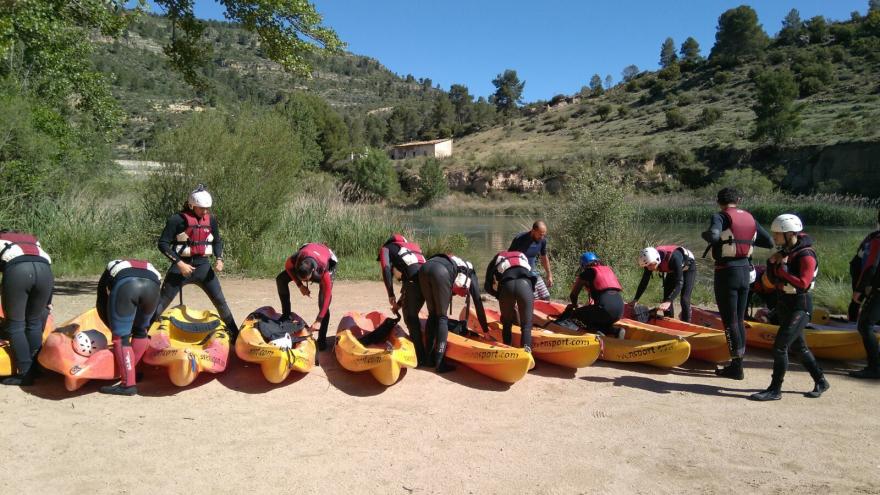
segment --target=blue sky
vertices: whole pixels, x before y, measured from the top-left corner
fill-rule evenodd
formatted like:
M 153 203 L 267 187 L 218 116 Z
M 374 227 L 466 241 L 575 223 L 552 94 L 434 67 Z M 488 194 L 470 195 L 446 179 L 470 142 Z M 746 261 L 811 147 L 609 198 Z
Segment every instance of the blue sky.
M 422 0 L 318 0 L 313 2 L 329 26 L 336 30 L 351 52 L 375 58 L 396 73 L 430 78 L 446 90 L 453 83 L 467 84 L 472 94 L 486 96 L 494 90 L 490 80 L 506 69 L 516 69 L 521 80 L 526 80 L 524 100 L 548 99 L 559 93 L 572 94 L 587 84 L 592 74 L 612 75 L 616 83 L 625 65 L 634 64 L 643 69 L 657 69 L 661 42 L 670 35 L 678 46 L 689 36 L 694 36 L 706 56 L 713 45 L 718 16 L 725 10 L 741 5 L 743 1 L 711 0 L 669 1 L 652 0 L 580 1 L 546 0 L 542 2 L 519 0 L 485 0 L 430 2 Z M 765 31 L 772 35 L 779 30 L 783 18 L 791 8 L 797 8 L 804 20 L 816 15 L 836 20 L 848 19 L 852 11 L 866 12 L 868 0 L 768 0 L 749 3 L 757 12 Z M 198 17 L 222 19 L 222 6 L 213 0 L 196 0 L 196 12 Z

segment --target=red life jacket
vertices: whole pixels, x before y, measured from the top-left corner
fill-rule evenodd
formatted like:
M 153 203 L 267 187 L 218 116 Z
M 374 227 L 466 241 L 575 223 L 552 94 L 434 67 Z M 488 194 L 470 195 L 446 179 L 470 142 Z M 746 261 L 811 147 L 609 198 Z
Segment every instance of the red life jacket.
M 517 251 L 502 251 L 497 254 L 495 260 L 495 269 L 497 276 L 501 276 L 509 269 L 516 267 L 522 267 L 531 272 L 531 267 L 524 253 Z
M 382 246 L 384 247 L 390 244 L 398 246 L 397 254 L 391 253 L 390 260 L 396 278 L 401 279 L 404 275 L 408 278 L 412 276 L 417 272 L 419 267 L 426 262 L 425 258 L 418 243 L 408 242 L 401 234 L 395 234 Z M 380 247 L 379 260 L 385 270 L 384 261 L 381 255 L 381 249 Z
M 713 258 L 717 261 L 732 258 L 747 258 L 752 255 L 754 243 L 757 237 L 757 224 L 750 212 L 737 208 L 726 208 L 720 212 L 728 221 L 730 226 L 720 233 L 720 240 L 712 249 Z
M 688 259 L 694 259 L 693 253 L 689 250 L 683 247 L 675 245 L 664 245 L 662 246 L 657 246 L 656 249 L 661 257 L 661 261 L 658 266 L 658 271 L 662 273 L 666 273 L 670 272 L 669 263 L 674 252 L 679 249 L 683 255 L 683 261 L 685 265 L 684 269 L 687 270 L 687 263 Z
M 611 289 L 618 290 L 623 290 L 613 270 L 608 265 L 594 265 L 587 268 L 594 270 L 595 276 L 590 288 L 590 292 L 600 292 Z
M 317 265 L 315 272 L 319 276 L 328 271 L 332 271 L 335 267 L 338 261 L 334 253 L 325 245 L 318 243 L 309 243 L 300 247 L 297 253 L 287 259 L 285 265 L 285 270 L 292 279 L 296 280 L 295 269 L 305 258 L 310 258 L 314 259 Z
M 36 256 L 42 258 L 49 263 L 51 263 L 51 259 L 47 253 L 42 249 L 37 238 L 33 235 L 21 232 L 6 232 L 0 234 L 0 263 L 4 264 L 20 256 Z
M 209 256 L 213 254 L 213 242 L 214 238 L 211 226 L 211 217 L 208 212 L 201 218 L 197 218 L 192 212 L 184 211 L 180 213 L 185 220 L 187 225 L 185 229 L 182 233 L 178 234 L 173 244 L 174 249 L 182 257 Z
M 804 257 L 811 257 L 815 259 L 816 263 L 816 267 L 812 276 L 812 280 L 810 286 L 804 289 L 793 286 L 783 280 L 777 286 L 777 290 L 787 294 L 804 294 L 812 290 L 815 286 L 819 271 L 819 264 L 817 255 L 811 244 L 806 246 L 800 247 L 789 253 L 786 265 L 788 273 L 799 278 L 802 276 L 800 264 L 800 259 Z M 806 235 L 801 233 L 797 235 L 800 238 Z
M 136 271 L 137 275 L 152 279 L 157 282 L 161 280 L 161 273 L 149 262 L 144 260 L 130 259 L 120 259 L 111 261 L 106 267 L 111 276 L 114 280 L 121 275 L 125 276 Z M 127 270 L 133 270 L 131 272 L 122 273 Z
M 473 265 L 452 254 L 438 254 L 433 257 L 441 256 L 452 262 L 455 268 L 455 276 L 453 280 L 452 291 L 453 295 L 457 295 L 463 297 L 468 297 L 470 293 L 471 279 L 471 275 L 473 272 Z

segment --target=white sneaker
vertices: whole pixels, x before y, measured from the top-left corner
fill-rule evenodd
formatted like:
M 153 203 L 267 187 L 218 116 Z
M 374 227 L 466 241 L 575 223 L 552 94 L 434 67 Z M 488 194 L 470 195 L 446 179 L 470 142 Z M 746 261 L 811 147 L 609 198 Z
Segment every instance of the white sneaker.
M 268 342 L 273 345 L 282 349 L 290 349 L 292 346 L 292 338 L 288 332 L 285 336 Z

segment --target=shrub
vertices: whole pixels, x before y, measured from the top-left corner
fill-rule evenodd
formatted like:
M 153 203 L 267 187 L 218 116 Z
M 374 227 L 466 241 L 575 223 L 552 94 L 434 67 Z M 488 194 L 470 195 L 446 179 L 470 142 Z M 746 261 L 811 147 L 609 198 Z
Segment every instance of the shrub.
M 708 106 L 710 107 L 704 107 L 700 115 L 697 120 L 697 126 L 700 128 L 705 128 L 710 126 L 716 123 L 722 117 L 723 113 L 720 108 L 714 107 Z
M 448 192 L 448 185 L 440 164 L 439 160 L 432 158 L 427 160 L 422 164 L 419 174 L 420 178 L 419 185 L 419 203 L 424 206 L 444 197 Z
M 772 181 L 756 170 L 749 168 L 744 168 L 740 169 L 730 169 L 725 171 L 719 179 L 715 182 L 714 188 L 719 189 L 725 187 L 736 187 L 743 195 L 752 197 L 772 193 L 774 189 L 774 185 Z
M 713 74 L 712 80 L 715 85 L 721 85 L 725 84 L 730 81 L 731 76 L 730 72 L 724 71 L 718 71 Z
M 641 88 L 639 83 L 638 80 L 631 80 L 626 83 L 625 88 L 626 92 L 635 92 L 640 90 Z
M 678 64 L 672 64 L 658 72 L 657 77 L 664 80 L 669 81 L 674 81 L 678 80 L 681 76 L 681 70 Z
M 613 108 L 610 104 L 603 104 L 598 106 L 596 111 L 601 120 L 605 121 L 610 114 Z
M 685 126 L 687 124 L 687 120 L 683 113 L 676 108 L 666 110 L 665 115 L 667 126 L 670 128 L 677 128 Z
M 677 99 L 677 100 L 676 104 L 681 107 L 691 105 L 694 101 L 694 97 L 690 94 L 681 94 Z
M 629 115 L 631 110 L 629 106 L 627 105 L 622 105 L 618 107 L 618 116 L 622 118 L 623 118 Z
M 800 81 L 799 86 L 799 97 L 804 98 L 810 96 L 819 92 L 825 89 L 825 84 L 819 79 L 815 77 L 806 77 Z
M 775 50 L 768 53 L 767 60 L 771 65 L 778 65 L 786 60 L 786 55 L 784 51 L 780 50 Z
M 399 187 L 397 175 L 386 153 L 382 150 L 370 148 L 365 154 L 355 159 L 350 170 L 350 178 L 354 184 L 366 191 L 374 194 L 383 199 L 387 199 L 399 192 Z

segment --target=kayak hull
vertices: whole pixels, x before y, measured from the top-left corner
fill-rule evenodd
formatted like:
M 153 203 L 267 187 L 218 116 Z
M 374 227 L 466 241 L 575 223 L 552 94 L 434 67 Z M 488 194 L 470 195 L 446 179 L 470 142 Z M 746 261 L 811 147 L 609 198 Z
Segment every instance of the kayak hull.
M 314 340 L 310 337 L 305 340 L 298 342 L 290 349 L 285 349 L 271 344 L 265 341 L 257 326 L 259 319 L 257 315 L 261 313 L 273 319 L 278 319 L 281 315 L 271 307 L 266 306 L 257 309 L 248 316 L 242 324 L 235 345 L 235 354 L 244 361 L 259 364 L 263 375 L 268 382 L 275 384 L 285 381 L 293 370 L 302 373 L 308 373 L 314 366 L 317 349 Z M 305 324 L 301 317 L 293 313 L 292 320 Z
M 643 364 L 665 369 L 673 368 L 679 366 L 688 360 L 691 350 L 690 344 L 681 337 L 669 335 L 659 331 L 655 331 L 641 324 L 635 325 L 630 321 L 624 320 L 620 327 L 625 330 L 625 338 L 621 339 L 610 336 L 599 336 L 602 343 L 602 351 L 598 359 L 611 362 Z M 565 308 L 564 304 L 542 301 L 534 301 L 535 320 L 544 324 L 546 329 L 553 331 L 561 331 L 566 328 L 552 321 L 561 314 Z
M 596 335 L 565 329 L 554 331 L 539 327 L 532 327 L 532 353 L 535 359 L 570 368 L 580 368 L 592 365 L 599 357 L 602 347 L 601 342 Z M 485 313 L 489 324 L 489 334 L 495 341 L 503 341 L 503 326 L 500 321 L 500 315 L 497 311 L 486 309 Z M 513 325 L 511 331 L 511 346 L 516 347 L 522 347 L 522 335 L 520 326 Z M 479 328 L 475 310 L 471 308 L 468 323 L 471 328 Z
M 628 323 L 635 325 L 647 325 L 650 329 L 685 339 L 691 346 L 691 358 L 713 363 L 719 363 L 731 360 L 726 337 L 723 331 L 717 330 L 667 317 L 652 315 L 646 324 L 633 319 L 634 313 L 632 305 L 628 304 L 625 308 L 624 316 L 628 318 Z
M 201 372 L 220 373 L 226 369 L 229 353 L 229 336 L 226 327 L 215 312 L 189 309 L 182 304 L 165 311 L 149 330 L 150 344 L 143 358 L 145 363 L 167 368 L 169 378 L 174 385 L 181 387 L 190 385 Z M 211 327 L 211 329 L 202 331 L 184 330 L 187 325 Z
M 840 329 L 832 327 L 821 327 L 804 329 L 804 336 L 807 345 L 816 357 L 824 359 L 845 361 L 866 359 L 866 354 L 860 334 L 854 329 Z M 750 321 L 746 321 L 746 345 L 757 348 L 772 349 L 779 329 L 778 325 Z M 723 329 L 723 323 L 718 313 L 700 308 L 693 308 L 692 322 L 716 329 Z M 875 333 L 875 337 L 880 341 L 880 336 Z
M 338 326 L 336 343 L 334 347 L 336 357 L 342 367 L 353 372 L 369 372 L 381 385 L 390 386 L 399 380 L 402 369 L 417 367 L 417 361 L 414 344 L 399 325 L 395 325 L 388 337 L 381 343 L 368 346 L 362 345 L 358 338 L 372 332 L 386 319 L 386 314 L 376 311 L 365 314 L 350 311 L 344 315 Z
M 75 391 L 93 379 L 111 380 L 117 377 L 114 357 L 112 351 L 112 333 L 99 317 L 97 310 L 94 308 L 62 324 L 54 331 L 48 334 L 38 357 L 38 362 L 45 368 L 61 374 L 64 378 L 65 388 L 69 391 Z M 74 351 L 73 342 L 73 337 L 76 331 L 96 330 L 104 335 L 108 343 L 108 348 L 98 350 L 90 356 L 83 356 Z

